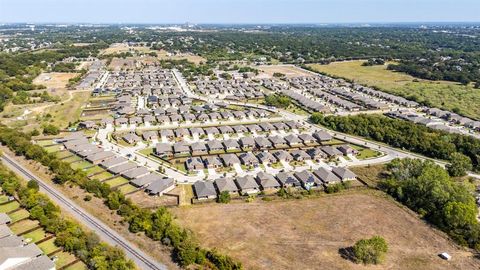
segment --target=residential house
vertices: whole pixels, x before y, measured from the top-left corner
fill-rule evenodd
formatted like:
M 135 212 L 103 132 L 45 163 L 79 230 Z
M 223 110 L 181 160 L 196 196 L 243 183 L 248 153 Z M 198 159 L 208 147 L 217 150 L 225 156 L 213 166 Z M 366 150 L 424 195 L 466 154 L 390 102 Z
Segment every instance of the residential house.
M 191 171 L 192 170 L 203 170 L 205 167 L 201 158 L 197 157 L 190 157 L 185 161 L 185 165 L 187 169 L 187 170 Z
M 175 188 L 175 181 L 171 178 L 161 178 L 160 180 L 153 182 L 145 188 L 145 190 L 149 195 L 156 196 L 161 196 L 166 193 L 167 193 Z
M 155 146 L 154 150 L 154 154 L 160 157 L 171 156 L 173 152 L 172 147 L 170 144 L 166 143 L 157 143 Z
M 298 149 L 290 152 L 290 153 L 294 159 L 294 160 L 298 161 L 302 161 L 309 160 L 311 159 L 310 155 L 309 155 L 303 150 L 298 150 Z
M 322 142 L 329 141 L 333 138 L 330 134 L 324 131 L 318 131 L 312 134 L 312 135 L 318 142 Z
M 219 168 L 223 166 L 222 160 L 217 156 L 215 155 L 211 156 L 207 156 L 203 158 L 204 163 L 206 168 Z
M 233 194 L 238 193 L 239 189 L 232 178 L 219 178 L 214 181 L 214 184 L 219 194 L 223 192 L 227 192 L 231 194 Z
M 146 175 L 150 173 L 148 169 L 144 167 L 138 167 L 133 169 L 132 169 L 125 172 L 122 172 L 121 175 L 130 180 L 138 178 Z
M 232 154 L 223 154 L 219 156 L 222 160 L 225 166 L 229 167 L 234 165 L 236 164 L 240 164 L 241 162 L 237 156 L 238 155 Z
M 295 172 L 294 175 L 300 182 L 305 189 L 309 190 L 309 189 L 317 187 L 321 185 L 322 183 L 317 177 L 307 170 L 306 170 L 299 172 Z
M 349 169 L 342 167 L 333 167 L 332 170 L 332 172 L 336 175 L 343 181 L 347 181 L 354 180 L 357 178 L 356 174 L 349 170 Z
M 192 155 L 204 155 L 208 154 L 207 146 L 206 146 L 205 142 L 196 142 L 190 145 Z
M 134 133 L 128 133 L 126 134 L 121 138 L 125 139 L 123 140 L 130 144 L 136 144 L 136 143 L 141 141 L 141 138 L 137 135 Z
M 280 183 L 275 179 L 275 177 L 270 174 L 267 173 L 262 171 L 257 174 L 256 179 L 257 182 L 262 189 L 263 190 L 267 190 L 276 189 L 280 187 Z
M 257 158 L 251 152 L 247 152 L 239 155 L 240 160 L 242 163 L 243 164 L 249 166 L 255 166 L 259 165 L 259 162 Z
M 180 156 L 189 155 L 190 153 L 190 148 L 186 143 L 182 142 L 178 142 L 174 144 L 173 145 L 173 152 L 175 156 Z
M 253 138 L 249 137 L 241 137 L 239 141 L 241 146 L 243 150 L 246 150 L 251 149 L 255 147 L 255 142 Z
M 286 188 L 291 187 L 296 187 L 301 186 L 301 184 L 297 178 L 296 178 L 292 172 L 281 172 L 276 175 L 277 180 L 278 180 L 282 187 Z
M 213 199 L 217 197 L 217 193 L 214 186 L 213 182 L 203 181 L 197 181 L 193 186 L 196 198 L 200 200 L 205 199 Z
M 258 153 L 256 156 L 261 163 L 265 164 L 269 164 L 277 162 L 277 160 L 271 153 L 267 151 L 265 151 Z
M 284 150 L 278 150 L 273 152 L 273 156 L 279 161 L 283 161 L 288 162 L 292 161 L 293 159 L 292 155 L 288 152 Z
M 302 141 L 295 135 L 291 134 L 284 137 L 284 138 L 287 143 L 290 147 L 297 147 L 302 145 Z
M 239 190 L 242 195 L 248 195 L 257 193 L 261 190 L 259 186 L 255 180 L 252 175 L 247 175 L 242 177 L 238 177 L 234 180 Z
M 326 169 L 322 167 L 318 169 L 313 172 L 315 176 L 316 176 L 326 185 L 334 184 L 342 182 L 341 181 L 341 179 L 331 171 Z

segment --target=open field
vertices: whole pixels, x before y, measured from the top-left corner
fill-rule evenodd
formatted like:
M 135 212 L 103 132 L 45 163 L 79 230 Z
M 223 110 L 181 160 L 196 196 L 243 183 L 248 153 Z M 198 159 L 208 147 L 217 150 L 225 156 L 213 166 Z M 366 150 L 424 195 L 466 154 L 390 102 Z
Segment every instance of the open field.
M 302 76 L 312 76 L 312 74 L 301 69 L 297 67 L 289 65 L 264 65 L 260 66 L 254 66 L 254 68 L 258 69 L 264 73 L 260 73 L 259 76 L 269 75 L 268 76 L 268 77 L 272 78 L 274 73 L 280 73 L 284 74 L 287 78 Z
M 204 58 L 203 57 L 191 54 L 187 54 L 169 55 L 167 51 L 161 50 L 159 51 L 154 51 L 157 53 L 158 57 L 158 59 L 163 60 L 180 60 L 185 59 L 198 65 L 199 64 L 202 62 L 204 63 L 208 60 Z
M 125 44 L 120 44 L 116 43 L 118 44 L 112 44 L 110 47 L 103 50 L 99 53 L 102 55 L 116 54 L 128 52 L 132 52 L 148 53 L 152 51 L 150 48 L 143 46 L 129 46 Z
M 419 101 L 430 101 L 432 106 L 452 110 L 457 107 L 462 114 L 473 118 L 480 119 L 480 108 L 479 104 L 480 96 L 480 92 L 471 86 L 464 86 L 457 83 L 441 81 L 432 81 L 419 79 L 403 73 L 386 70 L 387 66 L 374 66 L 366 67 L 361 65 L 364 61 L 349 61 L 347 62 L 335 62 L 328 65 L 313 64 L 307 65 L 318 71 L 326 73 L 330 75 L 341 77 L 353 80 L 358 83 L 370 86 L 375 86 L 386 92 L 407 97 L 412 96 L 416 96 Z
M 58 92 L 55 90 L 65 89 L 66 86 L 69 80 L 70 79 L 78 75 L 80 73 L 68 73 L 52 72 L 50 73 L 42 73 L 32 81 L 34 82 L 32 83 L 46 86 L 47 89 L 50 94 L 54 94 Z
M 174 209 L 180 223 L 191 229 L 197 234 L 200 241 L 209 247 L 216 247 L 243 262 L 246 269 L 421 269 L 479 269 L 480 261 L 473 258 L 471 253 L 458 247 L 442 233 L 431 228 L 410 211 L 379 192 L 370 190 L 353 191 L 312 199 L 266 202 L 219 204 L 210 204 Z M 389 243 L 389 250 L 385 263 L 380 266 L 368 266 L 358 265 L 341 257 L 338 250 L 353 245 L 356 240 L 381 234 Z M 437 257 L 440 252 L 447 252 L 454 257 L 449 263 Z

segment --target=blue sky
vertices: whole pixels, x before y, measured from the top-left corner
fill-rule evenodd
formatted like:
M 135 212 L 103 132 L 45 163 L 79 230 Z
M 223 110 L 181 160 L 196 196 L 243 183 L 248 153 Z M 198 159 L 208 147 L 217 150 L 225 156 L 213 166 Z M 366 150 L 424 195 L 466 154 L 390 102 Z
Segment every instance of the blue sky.
M 0 22 L 58 22 L 123 23 L 181 23 L 185 22 L 200 23 L 331 23 L 364 22 L 448 22 L 454 21 L 469 22 L 480 22 L 480 0 L 172 0 L 168 1 L 160 0 L 0 0 Z

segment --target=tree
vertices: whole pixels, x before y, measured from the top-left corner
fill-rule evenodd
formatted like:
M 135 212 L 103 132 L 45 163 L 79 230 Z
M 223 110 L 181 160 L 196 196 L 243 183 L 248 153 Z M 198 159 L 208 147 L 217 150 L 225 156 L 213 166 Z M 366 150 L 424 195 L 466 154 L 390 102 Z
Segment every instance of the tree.
M 378 236 L 374 236 L 369 239 L 362 239 L 356 242 L 354 246 L 353 245 L 353 250 L 357 263 L 370 264 L 378 264 L 382 263 L 388 250 L 388 245 L 384 238 Z
M 447 164 L 446 168 L 450 176 L 455 177 L 464 176 L 468 173 L 466 172 L 469 171 L 473 168 L 471 160 L 466 156 L 460 153 L 456 152 L 451 155 L 450 162 L 451 163 Z
M 220 193 L 218 197 L 217 202 L 221 203 L 225 203 L 225 204 L 230 202 L 231 198 L 231 197 L 228 191 L 224 191 Z
M 27 188 L 30 189 L 34 189 L 32 190 L 38 191 L 39 189 L 39 185 L 37 181 L 33 180 L 29 180 L 27 184 Z
M 43 134 L 46 135 L 55 135 L 59 134 L 59 128 L 51 124 L 48 124 L 43 127 Z

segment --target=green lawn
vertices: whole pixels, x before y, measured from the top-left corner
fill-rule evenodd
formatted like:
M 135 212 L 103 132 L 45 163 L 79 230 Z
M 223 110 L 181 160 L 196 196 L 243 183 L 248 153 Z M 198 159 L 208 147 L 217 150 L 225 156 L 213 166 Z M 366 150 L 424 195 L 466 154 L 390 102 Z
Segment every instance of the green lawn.
M 41 146 L 44 146 L 53 144 L 53 141 L 51 140 L 40 140 L 35 143 Z
M 56 156 L 61 159 L 62 158 L 68 157 L 73 155 L 72 153 L 67 150 L 63 150 L 63 151 L 58 152 L 57 151 Z
M 54 254 L 57 258 L 55 261 L 56 268 L 58 269 L 74 261 L 76 258 L 74 255 L 63 251 L 61 251 Z M 67 269 L 75 269 L 70 267 Z M 82 268 L 77 268 L 80 269 L 84 269 Z
M 353 80 L 358 83 L 370 86 L 375 86 L 386 92 L 403 96 L 416 96 L 419 101 L 430 101 L 432 106 L 443 108 L 451 111 L 455 108 L 460 109 L 461 114 L 476 118 L 480 118 L 480 107 L 478 103 L 480 99 L 480 91 L 474 89 L 471 85 L 465 86 L 453 82 L 439 81 L 433 81 L 418 79 L 407 74 L 387 70 L 387 65 L 381 66 L 370 66 L 368 67 L 362 66 L 363 61 L 349 61 L 347 62 L 335 62 L 327 65 L 312 64 L 308 65 L 318 71 L 337 76 Z
M 71 163 L 70 166 L 74 169 L 84 169 L 92 166 L 93 164 L 89 162 L 85 161 L 78 161 L 80 162 Z
M 97 175 L 92 176 L 92 177 L 89 178 L 94 179 L 101 181 L 105 179 L 107 179 L 113 176 L 114 175 L 106 171 L 104 172 L 103 172 Z
M 59 249 L 59 247 L 58 246 L 54 244 L 55 238 L 52 238 L 48 240 L 37 245 L 45 254 L 49 254 Z
M 88 169 L 87 169 L 84 171 L 88 174 L 87 175 L 95 174 L 93 173 L 98 173 L 104 171 L 104 169 L 98 166 L 93 166 L 95 167 L 92 167 Z
M 123 184 L 128 183 L 128 180 L 120 176 L 115 178 L 114 178 L 105 182 L 106 183 L 112 188 Z
M 26 239 L 31 239 L 31 242 L 35 243 L 47 237 L 47 235 L 43 229 L 41 228 L 38 229 L 33 231 L 25 234 L 22 236 Z
M 30 215 L 30 214 L 27 210 L 23 209 L 18 210 L 10 214 L 9 213 L 9 217 L 12 219 L 12 223 L 29 217 Z
M 61 147 L 61 145 L 53 145 L 55 146 L 44 147 L 45 150 L 49 153 L 51 153 L 59 151 Z
M 119 191 L 123 194 L 126 194 L 134 191 L 138 189 L 137 188 L 130 184 L 126 184 L 128 185 L 125 185 L 119 188 L 118 191 Z
M 146 148 L 139 151 L 139 152 L 144 155 L 149 156 L 152 154 L 153 154 L 153 148 Z
M 16 201 L 12 201 L 8 203 L 3 205 L 0 205 L 0 213 L 7 213 L 16 209 L 21 205 Z
M 65 270 L 84 270 L 88 269 L 84 263 L 80 261 L 78 261 L 78 262 L 66 268 Z
M 8 202 L 9 198 L 9 196 L 5 195 L 0 195 L 0 203 L 3 203 Z
M 81 158 L 75 155 L 70 157 L 69 157 L 61 161 L 63 161 L 68 163 L 72 163 L 73 162 L 82 160 Z
M 360 146 L 356 145 L 352 145 L 350 146 L 358 151 L 358 153 L 356 156 L 357 159 L 362 160 L 377 157 L 382 155 L 380 152 L 367 148 Z
M 17 235 L 27 231 L 34 228 L 38 226 L 39 222 L 35 220 L 26 219 L 18 222 L 10 226 L 10 229 Z

